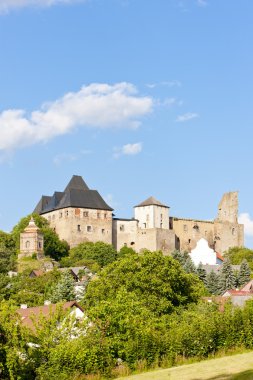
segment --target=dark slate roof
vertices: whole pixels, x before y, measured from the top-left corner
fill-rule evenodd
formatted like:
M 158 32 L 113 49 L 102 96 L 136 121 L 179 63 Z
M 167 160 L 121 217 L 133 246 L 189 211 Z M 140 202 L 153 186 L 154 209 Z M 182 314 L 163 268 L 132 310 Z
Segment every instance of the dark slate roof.
M 86 184 L 80 176 L 73 176 L 71 180 L 67 186 L 64 192 L 55 192 L 52 197 L 43 196 L 36 207 L 34 211 L 35 213 L 42 214 L 55 210 L 70 207 L 76 207 L 92 209 L 106 210 L 111 211 L 113 210 L 103 199 L 99 193 L 95 190 L 90 190 Z
M 162 207 L 170 208 L 168 206 L 163 204 L 155 198 L 152 196 L 150 197 L 141 203 L 134 207 L 140 207 L 154 205 Z

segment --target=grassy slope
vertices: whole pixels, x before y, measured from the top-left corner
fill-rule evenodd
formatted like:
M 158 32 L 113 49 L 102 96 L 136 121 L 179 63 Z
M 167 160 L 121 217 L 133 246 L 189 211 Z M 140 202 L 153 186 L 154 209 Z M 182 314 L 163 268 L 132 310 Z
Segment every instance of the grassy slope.
M 189 380 L 253 380 L 253 352 L 225 357 L 221 358 L 208 360 L 188 365 L 177 367 L 173 367 L 169 369 L 164 369 L 121 378 L 123 380 Z

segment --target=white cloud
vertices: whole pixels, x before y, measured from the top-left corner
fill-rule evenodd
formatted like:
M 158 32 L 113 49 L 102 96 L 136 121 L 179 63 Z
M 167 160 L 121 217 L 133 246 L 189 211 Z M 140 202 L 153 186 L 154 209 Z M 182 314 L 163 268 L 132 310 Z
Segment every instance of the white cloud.
M 114 158 L 118 158 L 123 155 L 130 155 L 132 156 L 138 154 L 142 151 L 142 143 L 138 142 L 140 143 L 127 144 L 119 148 L 118 147 L 114 148 Z
M 114 85 L 104 84 L 92 84 L 82 87 L 80 91 L 73 93 L 68 93 L 61 98 L 51 103 L 44 104 L 40 109 L 32 112 L 28 115 L 24 110 L 6 110 L 0 113 L 0 152 L 4 153 L 9 151 L 39 143 L 46 142 L 58 136 L 69 133 L 78 127 L 86 127 L 99 129 L 118 128 L 137 128 L 140 124 L 140 118 L 151 112 L 153 107 L 153 100 L 149 97 L 142 97 L 138 95 L 137 90 L 132 84 L 123 82 Z
M 240 224 L 244 224 L 244 227 L 245 235 L 253 237 L 253 221 L 248 213 L 241 213 L 239 216 L 238 220 Z
M 11 10 L 21 8 L 32 6 L 35 7 L 48 7 L 59 4 L 69 4 L 87 1 L 85 0 L 0 0 L 0 13 L 5 13 Z
M 199 117 L 199 114 L 195 113 L 185 113 L 187 114 L 180 115 L 177 117 L 176 122 L 186 122 Z
M 146 84 L 146 88 L 147 87 L 152 89 L 155 88 L 159 86 L 174 87 L 181 87 L 182 85 L 183 84 L 179 81 L 177 80 L 174 80 L 170 81 L 164 81 L 156 83 L 152 83 Z

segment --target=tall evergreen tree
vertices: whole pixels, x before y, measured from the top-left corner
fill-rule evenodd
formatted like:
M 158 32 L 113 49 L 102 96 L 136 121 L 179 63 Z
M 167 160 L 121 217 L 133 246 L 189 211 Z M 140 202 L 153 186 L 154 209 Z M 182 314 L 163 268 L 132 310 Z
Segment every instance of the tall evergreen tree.
M 204 268 L 202 263 L 200 263 L 197 268 L 197 274 L 200 280 L 205 284 L 206 284 L 206 280 L 207 276 L 206 270 Z
M 208 275 L 207 273 L 206 280 L 206 287 L 209 292 L 214 295 L 217 295 L 219 291 L 218 290 L 218 283 L 219 277 L 217 273 L 216 273 L 212 270 Z
M 219 288 L 219 294 L 221 294 L 225 292 L 227 290 L 235 288 L 236 284 L 236 280 L 235 276 L 233 272 L 232 266 L 229 259 L 227 258 L 226 258 L 222 266 L 219 277 L 218 290 Z
M 238 284 L 240 287 L 244 285 L 248 282 L 250 281 L 250 276 L 251 272 L 250 268 L 246 259 L 244 259 L 241 264 L 238 276 Z
M 51 300 L 54 304 L 55 303 L 62 301 L 70 301 L 75 299 L 74 284 L 74 280 L 69 271 L 67 271 L 62 274 L 62 276 L 60 280 L 57 284 L 52 293 Z
M 196 268 L 193 262 L 190 257 L 188 257 L 184 265 L 183 266 L 184 269 L 186 273 L 196 273 Z

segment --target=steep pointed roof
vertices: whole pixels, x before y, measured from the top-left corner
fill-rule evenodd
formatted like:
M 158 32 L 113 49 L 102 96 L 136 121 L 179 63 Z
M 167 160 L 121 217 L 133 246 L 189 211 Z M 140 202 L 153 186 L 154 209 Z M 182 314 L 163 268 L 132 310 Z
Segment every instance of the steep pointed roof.
M 169 206 L 163 204 L 155 198 L 152 196 L 150 197 L 141 203 L 134 207 L 142 207 L 147 206 L 154 205 L 162 207 L 169 208 Z
M 68 184 L 64 192 L 55 192 L 52 197 L 44 196 L 42 197 L 35 209 L 34 212 L 40 214 L 44 214 L 52 211 L 69 207 L 74 207 L 92 209 L 104 210 L 109 211 L 114 211 L 103 199 L 99 193 L 95 190 L 90 190 L 86 184 L 81 176 L 74 175 Z
M 65 192 L 69 190 L 75 189 L 78 190 L 89 190 L 88 186 L 87 185 L 84 181 L 82 177 L 77 175 L 73 175 L 70 181 L 64 191 Z

